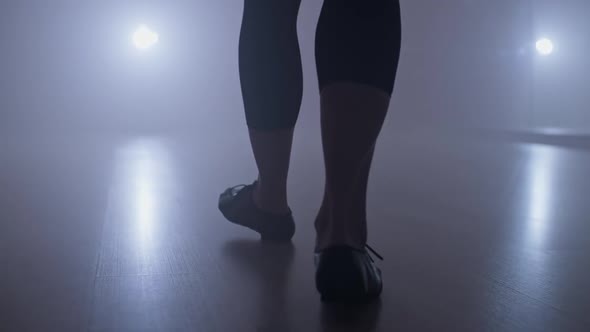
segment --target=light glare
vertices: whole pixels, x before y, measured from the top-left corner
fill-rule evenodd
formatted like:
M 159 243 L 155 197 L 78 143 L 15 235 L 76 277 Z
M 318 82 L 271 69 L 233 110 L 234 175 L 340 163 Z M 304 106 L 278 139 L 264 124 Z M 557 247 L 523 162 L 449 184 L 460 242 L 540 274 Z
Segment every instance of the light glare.
M 136 47 L 143 50 L 149 48 L 158 42 L 159 38 L 159 35 L 144 25 L 141 25 L 135 32 L 133 35 L 133 42 Z
M 554 49 L 554 46 L 552 41 L 546 38 L 544 38 L 537 41 L 536 46 L 537 51 L 542 55 L 548 55 L 552 53 Z

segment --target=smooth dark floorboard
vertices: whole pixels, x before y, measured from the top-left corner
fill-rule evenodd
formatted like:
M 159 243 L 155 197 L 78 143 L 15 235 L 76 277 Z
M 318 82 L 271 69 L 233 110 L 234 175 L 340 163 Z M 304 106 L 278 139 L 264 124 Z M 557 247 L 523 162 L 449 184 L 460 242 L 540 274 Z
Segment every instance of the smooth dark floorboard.
M 380 301 L 367 307 L 322 306 L 313 284 L 313 220 L 319 207 L 324 180 L 318 127 L 297 129 L 290 176 L 289 199 L 299 228 L 291 245 L 260 244 L 256 235 L 226 222 L 217 210 L 217 197 L 225 187 L 253 181 L 257 173 L 243 125 L 231 132 L 196 131 L 192 133 L 119 134 L 62 132 L 3 131 L 0 149 L 0 331 L 589 331 L 590 285 L 589 237 L 590 153 L 585 149 L 457 133 L 387 129 L 379 141 L 369 187 L 368 211 L 370 244 L 383 255 L 384 292 Z

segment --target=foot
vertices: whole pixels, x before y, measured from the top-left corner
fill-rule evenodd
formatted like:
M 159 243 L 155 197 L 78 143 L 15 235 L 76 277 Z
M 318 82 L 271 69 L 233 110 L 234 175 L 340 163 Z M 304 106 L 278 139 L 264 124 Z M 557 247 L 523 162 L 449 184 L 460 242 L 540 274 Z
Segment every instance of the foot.
M 286 213 L 280 214 L 271 213 L 258 208 L 254 201 L 253 194 L 257 181 L 252 184 L 235 186 L 227 189 L 220 195 L 218 206 L 223 215 L 231 222 L 251 229 L 261 234 L 262 240 L 279 241 L 290 241 L 295 231 L 295 224 L 290 208 Z
M 380 269 L 376 267 L 373 260 L 366 250 L 361 250 L 348 246 L 333 246 L 315 253 L 316 276 L 315 276 L 317 289 L 321 295 L 321 301 L 339 301 L 364 302 L 377 298 L 380 294 L 382 290 L 382 279 Z

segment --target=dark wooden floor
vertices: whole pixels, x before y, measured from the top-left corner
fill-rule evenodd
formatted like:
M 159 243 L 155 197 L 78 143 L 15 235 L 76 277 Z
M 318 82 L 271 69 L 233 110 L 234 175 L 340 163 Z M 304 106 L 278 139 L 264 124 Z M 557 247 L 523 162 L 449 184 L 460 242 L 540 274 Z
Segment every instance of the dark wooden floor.
M 213 133 L 134 135 L 55 133 L 3 133 L 0 152 L 0 331 L 590 331 L 590 262 L 588 258 L 590 226 L 590 155 L 586 149 L 545 145 L 446 133 L 394 130 L 384 132 L 377 150 L 369 191 L 370 242 L 385 258 L 381 265 L 385 277 L 382 301 L 368 307 L 337 307 L 321 305 L 314 288 L 312 251 L 314 236 L 312 223 L 319 204 L 324 179 L 317 127 L 310 133 L 300 132 L 295 143 L 290 183 L 290 200 L 299 229 L 291 245 L 262 245 L 254 234 L 225 222 L 215 206 L 219 192 L 228 186 L 251 181 L 256 173 L 244 130 L 232 135 Z

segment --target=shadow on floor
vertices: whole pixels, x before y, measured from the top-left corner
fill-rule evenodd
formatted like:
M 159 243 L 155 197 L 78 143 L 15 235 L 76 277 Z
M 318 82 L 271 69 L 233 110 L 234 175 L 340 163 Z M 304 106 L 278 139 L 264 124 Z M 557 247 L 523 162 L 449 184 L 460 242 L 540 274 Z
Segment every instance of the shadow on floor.
M 241 239 L 234 239 L 226 243 L 223 248 L 223 253 L 229 260 L 233 261 L 244 274 L 244 278 L 252 278 L 257 286 L 255 303 L 258 307 L 256 311 L 260 313 L 257 319 L 258 325 L 257 331 L 290 331 L 292 327 L 289 323 L 290 319 L 290 314 L 286 308 L 289 279 L 292 264 L 295 252 L 295 248 L 292 243 L 284 244 L 265 243 L 257 240 Z M 328 332 L 364 331 L 369 332 L 375 331 L 381 307 L 381 300 L 365 304 L 349 304 L 325 303 L 321 305 L 320 320 L 321 331 Z
M 289 311 L 287 307 L 287 298 L 289 278 L 295 252 L 295 248 L 292 243 L 282 244 L 270 243 L 248 239 L 234 239 L 226 243 L 222 249 L 224 256 L 235 263 L 246 279 L 253 280 L 256 288 L 254 301 L 249 301 L 258 307 L 254 311 L 258 312 L 257 323 L 257 331 L 289 331 Z
M 358 331 L 371 332 L 376 331 L 378 321 L 381 310 L 381 300 L 365 304 L 323 304 L 321 312 L 321 324 L 323 332 L 335 332 Z

